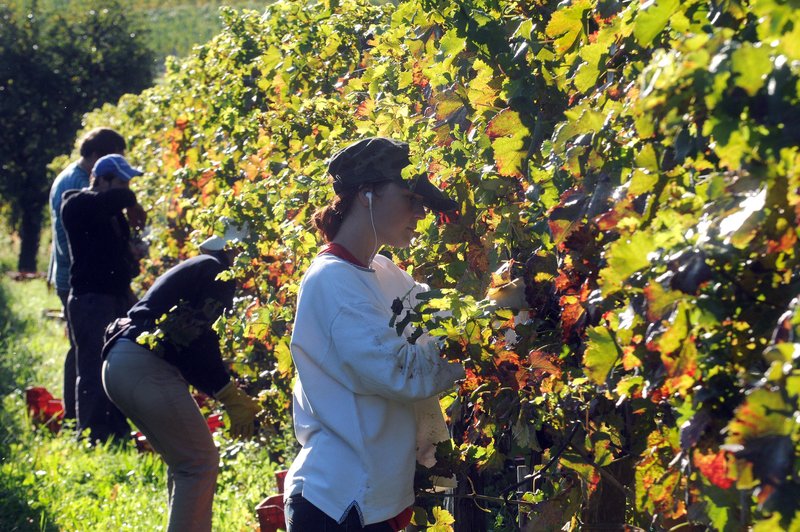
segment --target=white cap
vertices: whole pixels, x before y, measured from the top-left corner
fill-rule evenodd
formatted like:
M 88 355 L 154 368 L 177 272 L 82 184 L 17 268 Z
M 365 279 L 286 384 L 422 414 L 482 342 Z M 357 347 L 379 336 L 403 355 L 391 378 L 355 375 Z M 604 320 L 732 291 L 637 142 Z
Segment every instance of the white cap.
M 233 221 L 229 219 L 224 219 L 225 231 L 221 237 L 217 235 L 211 236 L 200 244 L 199 247 L 202 252 L 210 252 L 221 251 L 230 243 L 236 243 L 242 241 L 249 233 L 249 224 L 246 222 L 239 226 L 234 225 Z

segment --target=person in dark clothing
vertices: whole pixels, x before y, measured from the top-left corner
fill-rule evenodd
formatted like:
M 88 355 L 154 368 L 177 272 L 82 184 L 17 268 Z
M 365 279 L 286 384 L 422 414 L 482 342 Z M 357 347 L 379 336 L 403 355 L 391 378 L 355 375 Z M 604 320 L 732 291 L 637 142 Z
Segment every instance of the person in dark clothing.
M 230 267 L 236 251 L 225 247 L 227 243 L 241 237 L 235 230 L 222 238 L 213 236 L 200 246 L 204 254 L 181 262 L 160 276 L 141 299 L 129 310 L 127 319 L 118 320 L 112 325 L 104 351 L 108 352 L 103 367 L 103 384 L 108 396 L 135 424 L 168 465 L 169 531 L 211 531 L 212 505 L 218 470 L 219 455 L 203 416 L 189 391 L 189 384 L 220 401 L 228 414 L 230 435 L 237 437 L 253 436 L 255 415 L 261 410 L 257 403 L 236 386 L 223 363 L 218 338 L 211 326 L 225 309 L 231 308 L 236 282 L 218 278 L 219 274 Z
M 81 189 L 89 186 L 91 169 L 100 157 L 113 153 L 124 154 L 126 147 L 125 139 L 115 130 L 108 128 L 94 128 L 81 139 L 79 148 L 80 158 L 69 165 L 56 177 L 50 189 L 49 202 L 52 231 L 52 248 L 47 280 L 53 285 L 62 304 L 64 316 L 68 318 L 69 275 L 70 263 L 68 240 L 61 221 L 61 205 L 64 192 L 75 189 Z M 74 420 L 76 416 L 75 410 L 76 372 L 75 348 L 73 344 L 68 319 L 67 330 L 70 345 L 64 361 L 63 395 L 64 411 L 64 419 Z
M 70 274 L 70 292 L 67 307 L 77 362 L 76 399 L 77 428 L 79 433 L 89 430 L 92 441 L 104 441 L 110 438 L 121 441 L 130 439 L 130 428 L 125 417 L 107 398 L 102 387 L 101 374 L 103 334 L 109 322 L 125 314 L 135 300 L 129 284 L 138 271 L 138 262 L 133 250 L 129 221 L 134 227 L 144 225 L 144 212 L 129 187 L 130 179 L 143 173 L 139 170 L 132 168 L 121 155 L 113 154 L 99 158 L 93 167 L 90 188 L 65 192 L 62 201 L 61 218 L 67 237 L 71 259 Z

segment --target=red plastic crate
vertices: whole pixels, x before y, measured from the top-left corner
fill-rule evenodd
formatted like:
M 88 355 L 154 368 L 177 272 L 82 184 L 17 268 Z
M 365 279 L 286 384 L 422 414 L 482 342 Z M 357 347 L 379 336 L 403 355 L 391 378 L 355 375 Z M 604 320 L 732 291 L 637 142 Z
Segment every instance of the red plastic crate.
M 284 513 L 283 494 L 276 494 L 268 497 L 256 506 L 256 510 L 259 522 L 261 532 L 276 532 L 277 530 L 286 528 Z
M 224 424 L 222 414 L 211 414 L 207 419 L 207 424 L 209 429 L 212 434 L 223 428 L 224 428 Z
M 32 420 L 35 424 L 44 425 L 53 433 L 57 433 L 61 427 L 61 422 L 64 416 L 64 410 L 62 400 L 53 397 L 51 393 L 44 387 L 30 387 L 26 389 L 26 401 L 28 412 Z
M 289 470 L 280 470 L 275 473 L 276 482 L 278 491 L 278 493 L 284 493 L 284 488 L 285 478 Z
M 283 495 L 285 478 L 288 471 L 286 470 L 275 471 L 275 478 L 279 493 L 268 497 L 256 506 L 256 510 L 259 522 L 261 532 L 275 532 L 280 529 L 286 530 L 284 511 Z

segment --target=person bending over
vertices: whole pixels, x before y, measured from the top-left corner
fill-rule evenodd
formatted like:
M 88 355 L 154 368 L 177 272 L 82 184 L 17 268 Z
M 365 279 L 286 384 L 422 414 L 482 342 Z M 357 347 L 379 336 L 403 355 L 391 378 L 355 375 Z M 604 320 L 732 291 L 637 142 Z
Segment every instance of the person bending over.
M 169 531 L 211 531 L 213 498 L 218 470 L 219 456 L 206 422 L 189 390 L 189 384 L 222 402 L 228 414 L 231 436 L 248 438 L 254 434 L 254 418 L 260 409 L 257 403 L 238 388 L 232 380 L 222 360 L 218 337 L 211 326 L 225 309 L 231 307 L 235 289 L 235 281 L 218 279 L 219 274 L 230 268 L 236 250 L 226 243 L 236 241 L 241 233 L 228 231 L 225 237 L 212 237 L 200 245 L 202 255 L 183 261 L 160 276 L 142 298 L 129 310 L 127 319 L 118 320 L 110 328 L 104 351 L 107 355 L 103 367 L 103 384 L 108 397 L 129 417 L 167 464 L 168 485 Z

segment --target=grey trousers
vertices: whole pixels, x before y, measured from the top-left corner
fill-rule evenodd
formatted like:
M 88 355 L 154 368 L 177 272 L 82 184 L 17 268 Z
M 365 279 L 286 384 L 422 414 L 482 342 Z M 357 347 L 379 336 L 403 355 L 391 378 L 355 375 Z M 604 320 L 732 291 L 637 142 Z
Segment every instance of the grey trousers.
M 103 365 L 103 385 L 108 396 L 129 418 L 145 436 L 155 451 L 159 453 L 168 467 L 169 532 L 190 531 L 204 532 L 211 530 L 213 500 L 219 464 L 219 455 L 204 417 L 190 393 L 186 382 L 175 367 L 150 351 L 129 340 L 118 340 L 111 349 Z

